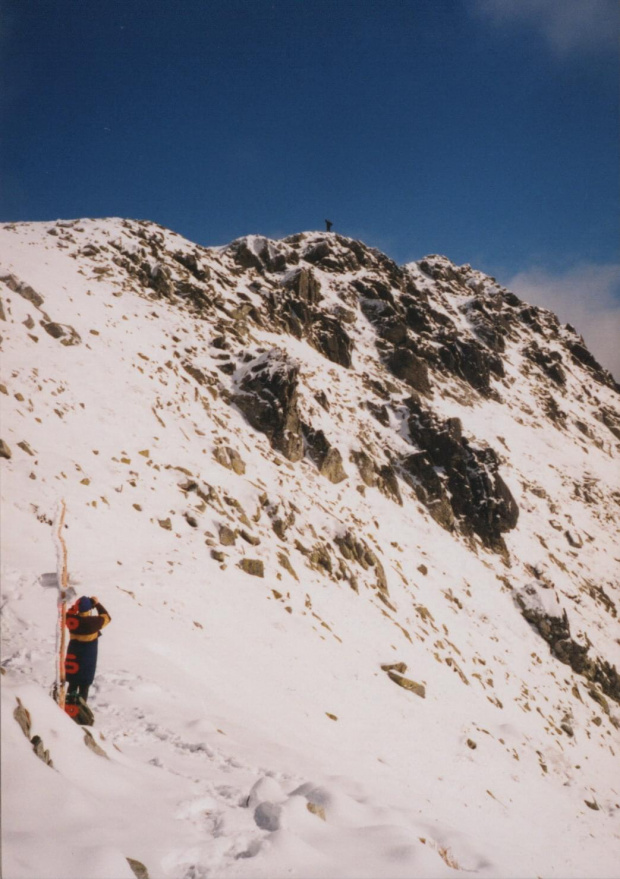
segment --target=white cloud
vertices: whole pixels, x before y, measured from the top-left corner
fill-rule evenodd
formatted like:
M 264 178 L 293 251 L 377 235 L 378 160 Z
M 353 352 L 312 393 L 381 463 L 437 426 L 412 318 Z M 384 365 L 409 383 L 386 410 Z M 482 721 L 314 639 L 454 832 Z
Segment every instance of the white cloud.
M 505 283 L 507 287 L 528 303 L 545 307 L 553 311 L 562 322 L 570 323 L 584 338 L 587 346 L 604 368 L 612 372 L 616 380 L 620 380 L 620 264 L 603 264 L 583 263 L 559 275 L 554 275 L 544 269 L 535 268 L 519 273 Z
M 524 25 L 539 31 L 548 42 L 553 52 L 558 56 L 563 57 L 576 53 L 588 53 L 611 49 L 616 46 L 620 11 L 617 0 L 473 0 L 476 11 L 499 26 Z

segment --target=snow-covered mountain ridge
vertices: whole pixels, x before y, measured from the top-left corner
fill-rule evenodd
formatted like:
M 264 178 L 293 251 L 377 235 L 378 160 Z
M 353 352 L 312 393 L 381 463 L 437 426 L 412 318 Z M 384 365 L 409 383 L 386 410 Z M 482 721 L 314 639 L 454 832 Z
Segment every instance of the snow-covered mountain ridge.
M 135 856 L 156 876 L 426 876 L 472 870 L 483 875 L 614 876 L 620 859 L 618 536 L 620 417 L 617 385 L 588 352 L 578 334 L 545 310 L 527 305 L 486 275 L 436 255 L 401 268 L 375 249 L 333 233 L 302 233 L 277 242 L 253 235 L 221 248 L 202 248 L 152 223 L 112 219 L 2 226 L 0 230 L 3 581 L 5 736 L 16 766 L 4 788 L 15 817 L 4 824 L 7 876 L 49 875 L 110 876 Z M 114 617 L 103 642 L 93 704 L 108 760 L 85 749 L 84 772 L 106 791 L 101 800 L 66 768 L 76 727 L 34 685 L 48 689 L 53 677 L 55 598 L 38 580 L 55 565 L 50 525 L 60 496 L 67 500 L 70 567 L 78 592 L 99 595 Z M 75 786 L 104 827 L 96 839 L 85 834 L 84 857 L 52 847 L 36 860 L 42 830 L 22 806 L 22 772 L 69 801 Z M 52 769 L 35 757 L 11 714 L 20 697 L 47 749 L 68 755 Z M 54 816 L 60 841 L 82 821 L 68 808 Z M 130 778 L 139 779 L 125 807 L 117 802 Z M 124 822 L 112 816 L 120 808 L 144 817 Z

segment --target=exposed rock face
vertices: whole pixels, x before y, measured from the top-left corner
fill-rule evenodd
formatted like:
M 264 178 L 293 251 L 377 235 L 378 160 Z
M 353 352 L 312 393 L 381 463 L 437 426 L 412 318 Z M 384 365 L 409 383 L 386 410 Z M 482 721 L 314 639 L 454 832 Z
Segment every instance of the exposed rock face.
M 351 367 L 352 359 L 352 341 L 339 320 L 325 315 L 319 315 L 313 320 L 310 340 L 317 349 L 329 360 L 347 368 Z
M 403 459 L 401 464 L 404 477 L 413 487 L 417 497 L 428 509 L 433 518 L 443 527 L 450 532 L 454 527 L 454 514 L 449 497 L 429 455 L 425 452 L 416 452 Z
M 281 287 L 268 296 L 267 301 L 271 318 L 278 326 L 300 339 L 304 338 L 329 360 L 347 368 L 351 367 L 353 344 L 352 340 L 343 326 L 341 317 L 334 313 L 328 313 L 320 307 L 323 297 L 319 282 L 311 267 L 300 267 L 284 273 L 279 282 Z
M 518 505 L 499 473 L 499 457 L 492 448 L 477 448 L 462 436 L 462 425 L 458 418 L 441 422 L 412 397 L 407 402 L 411 415 L 408 422 L 410 436 L 423 452 L 406 457 L 401 463 L 406 473 L 415 480 L 413 485 L 420 500 L 427 505 L 433 517 L 445 527 L 452 528 L 456 520 L 464 532 L 476 533 L 489 547 L 499 548 L 503 545 L 501 534 L 515 527 L 518 520 Z M 442 468 L 442 479 L 435 468 Z M 449 514 L 448 506 L 452 509 L 453 517 Z
M 426 363 L 409 349 L 404 347 L 397 347 L 390 355 L 388 359 L 388 364 L 394 375 L 406 382 L 409 386 L 423 394 L 428 394 L 431 388 L 428 376 L 428 368 Z
M 322 298 L 319 284 L 312 270 L 309 268 L 300 267 L 289 272 L 282 277 L 282 284 L 286 290 L 293 292 L 298 300 L 312 306 L 318 305 Z
M 334 483 L 339 483 L 348 477 L 344 469 L 341 454 L 337 449 L 331 446 L 322 430 L 315 430 L 304 424 L 303 433 L 310 457 L 315 461 L 322 475 Z
M 571 635 L 569 620 L 565 609 L 561 608 L 558 601 L 550 607 L 548 602 L 541 601 L 539 597 L 541 589 L 537 584 L 530 584 L 516 594 L 515 599 L 523 616 L 535 629 L 548 644 L 555 657 L 594 684 L 598 684 L 606 695 L 620 703 L 620 676 L 615 666 L 600 658 L 593 658 L 588 655 L 592 644 L 579 644 Z M 603 698 L 592 687 L 589 692 L 592 698 L 599 701 Z
M 301 433 L 301 422 L 297 406 L 299 365 L 293 362 L 285 353 L 278 349 L 274 349 L 265 355 L 260 356 L 247 370 L 239 385 L 240 392 L 232 398 L 254 428 L 267 435 L 273 447 L 291 461 L 299 461 L 303 455 L 303 441 Z
M 0 439 L 0 458 L 10 459 L 12 456 L 12 452 L 10 448 L 6 442 L 2 439 Z

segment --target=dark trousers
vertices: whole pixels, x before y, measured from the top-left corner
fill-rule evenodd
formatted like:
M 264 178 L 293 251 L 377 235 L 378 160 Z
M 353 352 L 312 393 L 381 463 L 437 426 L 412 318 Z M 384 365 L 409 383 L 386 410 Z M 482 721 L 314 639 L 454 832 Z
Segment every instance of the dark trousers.
M 82 698 L 84 702 L 87 702 L 89 690 L 89 685 L 74 683 L 70 683 L 68 689 L 68 695 L 78 695 Z

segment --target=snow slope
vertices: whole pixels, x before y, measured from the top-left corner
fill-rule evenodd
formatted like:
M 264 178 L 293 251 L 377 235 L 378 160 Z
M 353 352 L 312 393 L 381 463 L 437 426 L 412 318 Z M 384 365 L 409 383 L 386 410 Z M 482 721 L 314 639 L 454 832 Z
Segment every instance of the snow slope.
M 144 863 L 150 877 L 439 877 L 461 872 L 484 876 L 615 877 L 620 863 L 620 710 L 609 681 L 577 672 L 551 652 L 535 623 L 566 619 L 573 639 L 611 669 L 620 665 L 618 626 L 618 388 L 580 351 L 577 335 L 545 313 L 517 312 L 489 378 L 465 380 L 431 359 L 446 346 L 436 327 L 454 325 L 460 339 L 481 339 L 480 302 L 497 303 L 507 295 L 493 280 L 436 256 L 396 272 L 385 257 L 339 236 L 308 233 L 277 243 L 255 236 L 219 249 L 201 249 L 157 225 L 112 219 L 6 226 L 0 229 L 1 437 L 9 450 L 2 460 L 3 876 L 114 879 L 134 875 L 127 858 Z M 438 419 L 459 419 L 473 450 L 496 449 L 503 481 L 519 507 L 518 523 L 487 539 L 458 515 L 442 526 L 398 464 L 417 447 L 407 402 L 413 389 L 386 368 L 384 306 L 364 298 L 369 279 L 398 300 L 406 286 L 425 302 L 432 329 L 416 336 L 430 367 L 413 366 L 431 386 L 418 397 Z M 105 756 L 86 747 L 84 734 L 48 697 L 54 677 L 56 594 L 39 580 L 56 565 L 50 525 L 65 498 L 71 582 L 78 594 L 97 594 L 113 617 L 101 640 L 98 672 L 90 701 L 97 717 L 92 734 Z M 297 412 L 313 432 L 296 438 L 292 420 L 280 440 L 251 426 L 239 395 L 262 369 L 277 377 L 283 366 L 298 371 Z M 12 714 L 20 699 L 54 764 L 40 761 Z M 309 438 L 322 431 L 343 470 L 318 463 Z M 291 284 L 297 283 L 297 310 L 286 331 L 278 309 Z M 364 479 L 356 462 L 364 451 L 380 476 Z M 294 280 L 302 266 L 311 291 Z M 310 306 L 318 333 L 307 334 Z M 548 376 L 559 363 L 563 382 Z M 396 685 L 402 674 L 415 689 Z

